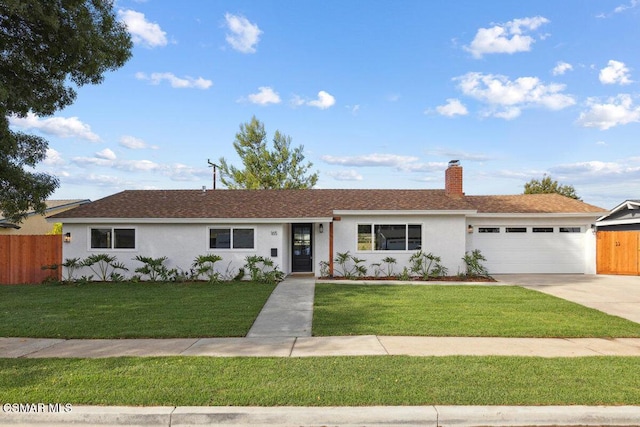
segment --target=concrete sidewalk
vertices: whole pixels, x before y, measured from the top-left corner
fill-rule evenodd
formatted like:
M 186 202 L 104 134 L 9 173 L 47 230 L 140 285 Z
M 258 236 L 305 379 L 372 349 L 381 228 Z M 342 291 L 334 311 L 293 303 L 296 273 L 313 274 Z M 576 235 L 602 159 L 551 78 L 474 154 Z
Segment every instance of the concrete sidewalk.
M 30 413 L 8 411 L 0 412 L 0 425 L 95 426 L 193 426 L 206 425 L 229 426 L 397 426 L 459 426 L 636 426 L 640 425 L 640 406 L 597 407 L 577 406 L 554 406 L 536 407 L 502 406 L 483 407 L 473 406 L 433 406 L 309 407 L 123 407 L 73 406 L 69 412 L 48 413 L 50 412 Z
M 0 358 L 99 358 L 133 356 L 141 357 L 158 356 L 268 357 L 381 356 L 409 355 L 414 356 L 527 356 L 550 357 L 615 356 L 640 356 L 640 338 L 527 338 L 378 336 L 309 337 L 208 338 L 195 339 L 70 339 L 0 338 Z

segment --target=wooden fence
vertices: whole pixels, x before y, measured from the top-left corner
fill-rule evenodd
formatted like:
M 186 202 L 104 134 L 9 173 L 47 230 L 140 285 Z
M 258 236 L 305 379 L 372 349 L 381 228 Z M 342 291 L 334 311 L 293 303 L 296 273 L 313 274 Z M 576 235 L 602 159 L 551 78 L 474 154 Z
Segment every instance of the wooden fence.
M 45 265 L 60 264 L 62 260 L 62 235 L 0 235 L 0 284 L 40 283 L 47 278 L 61 279 L 61 270 L 44 270 L 40 267 Z
M 640 259 L 639 255 L 640 243 L 640 232 L 636 231 L 597 231 L 597 274 L 640 275 Z

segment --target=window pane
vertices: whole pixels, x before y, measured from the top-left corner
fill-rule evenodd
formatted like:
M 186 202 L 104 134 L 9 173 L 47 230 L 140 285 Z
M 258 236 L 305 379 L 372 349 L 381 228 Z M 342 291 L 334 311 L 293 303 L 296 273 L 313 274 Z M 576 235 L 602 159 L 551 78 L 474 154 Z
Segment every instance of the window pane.
M 481 227 L 477 230 L 479 230 L 479 233 L 498 233 L 500 232 L 500 228 L 498 227 Z
M 213 228 L 209 230 L 210 237 L 209 235 L 210 242 L 209 245 L 210 249 L 223 248 L 229 249 L 231 240 L 231 230 L 227 228 L 228 229 L 215 229 Z
M 577 233 L 581 232 L 581 231 L 580 227 L 560 227 L 559 230 L 559 232 L 564 233 Z
M 526 233 L 526 227 L 507 227 L 505 231 L 508 233 Z
M 408 225 L 408 250 L 417 250 L 421 249 L 421 225 Z
M 375 225 L 375 250 L 406 250 L 406 225 Z
M 115 236 L 114 248 L 121 249 L 135 249 L 135 229 L 114 229 L 114 238 Z
M 100 249 L 111 249 L 111 228 L 107 229 L 91 229 L 91 248 Z
M 358 225 L 358 239 L 357 244 L 358 250 L 363 251 L 368 251 L 372 250 L 372 242 L 371 229 L 371 225 L 367 224 L 368 225 Z
M 233 247 L 239 249 L 254 249 L 254 229 L 233 229 Z
M 553 227 L 533 227 L 532 232 L 535 233 L 553 233 Z

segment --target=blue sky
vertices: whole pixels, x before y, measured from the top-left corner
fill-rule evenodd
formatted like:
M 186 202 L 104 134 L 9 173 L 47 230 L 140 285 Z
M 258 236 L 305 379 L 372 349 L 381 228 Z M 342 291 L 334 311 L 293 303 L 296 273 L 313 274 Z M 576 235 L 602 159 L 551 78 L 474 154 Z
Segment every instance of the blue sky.
M 296 1 L 118 0 L 115 5 L 120 20 L 126 23 L 135 43 L 131 60 L 120 70 L 107 74 L 103 84 L 79 88 L 76 103 L 50 117 L 11 118 L 13 129 L 44 136 L 51 142 L 47 158 L 37 169 L 58 175 L 61 183 L 53 198 L 98 198 L 127 189 L 212 188 L 212 172 L 206 162 L 224 157 L 232 164 L 241 165 L 232 146 L 238 127 L 255 116 L 264 123 L 270 140 L 276 130 L 291 136 L 293 146 L 303 145 L 306 157 L 320 175 L 318 188 L 443 188 L 447 161 L 458 158 L 463 166 L 466 194 L 520 194 L 526 181 L 547 174 L 565 184 L 572 184 L 584 201 L 610 209 L 626 199 L 640 197 L 640 0 L 437 1 Z

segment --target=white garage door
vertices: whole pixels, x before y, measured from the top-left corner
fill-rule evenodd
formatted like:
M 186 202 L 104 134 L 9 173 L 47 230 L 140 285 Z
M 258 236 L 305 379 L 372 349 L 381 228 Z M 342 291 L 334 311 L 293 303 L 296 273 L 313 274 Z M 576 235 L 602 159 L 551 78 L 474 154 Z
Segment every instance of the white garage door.
M 479 249 L 487 260 L 484 264 L 487 268 L 490 274 L 539 273 L 585 273 L 584 229 L 580 227 L 510 226 L 479 226 L 475 227 L 473 238 L 473 249 Z

